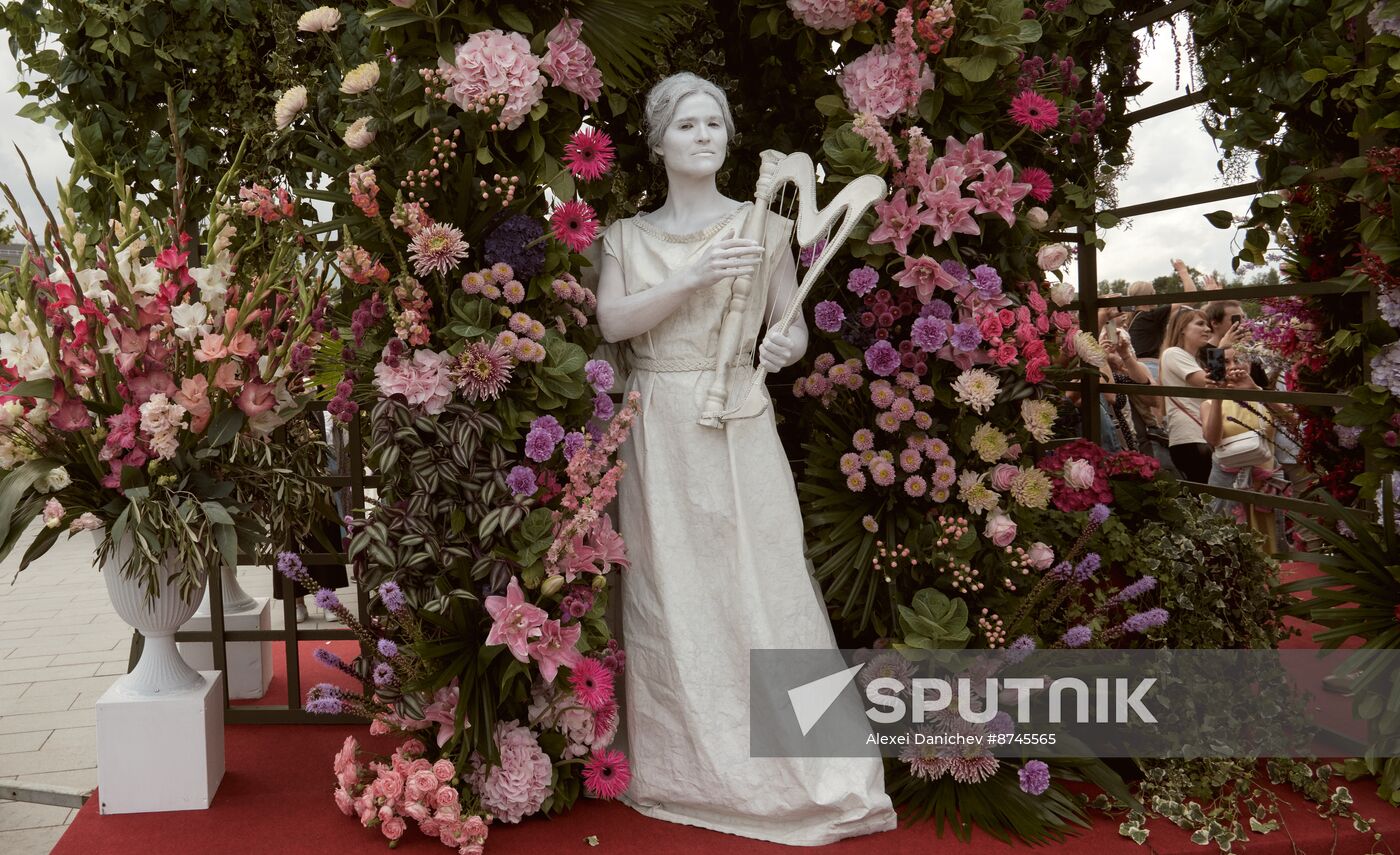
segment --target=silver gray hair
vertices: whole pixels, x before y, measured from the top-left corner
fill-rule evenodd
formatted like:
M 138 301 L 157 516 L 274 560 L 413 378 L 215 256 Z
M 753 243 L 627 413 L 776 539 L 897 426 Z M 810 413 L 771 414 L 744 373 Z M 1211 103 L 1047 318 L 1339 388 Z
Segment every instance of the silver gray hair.
M 690 72 L 682 72 L 668 76 L 654 85 L 647 95 L 644 114 L 644 124 L 649 155 L 652 162 L 660 162 L 656 151 L 681 101 L 689 95 L 698 94 L 710 95 L 718 104 L 727 130 L 728 142 L 732 143 L 736 132 L 731 110 L 725 93 L 717 85 Z

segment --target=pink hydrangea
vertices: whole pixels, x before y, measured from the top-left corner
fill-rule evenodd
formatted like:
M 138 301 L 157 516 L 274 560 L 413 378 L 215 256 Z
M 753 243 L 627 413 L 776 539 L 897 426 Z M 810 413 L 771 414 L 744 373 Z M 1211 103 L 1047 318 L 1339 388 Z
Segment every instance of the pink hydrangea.
M 787 0 L 787 5 L 797 20 L 809 27 L 822 30 L 841 30 L 851 26 L 860 20 L 855 3 L 850 0 Z
M 454 361 L 450 353 L 439 353 L 424 349 L 415 351 L 412 361 L 400 359 L 396 363 L 386 359 L 376 365 L 374 384 L 383 396 L 402 394 L 411 406 L 420 406 L 427 415 L 440 414 L 451 400 L 454 386 L 451 371 Z
M 495 736 L 500 755 L 500 765 L 492 768 L 483 775 L 479 769 L 475 777 L 482 804 L 503 822 L 517 823 L 526 816 L 536 813 L 545 799 L 551 794 L 552 767 L 549 758 L 541 748 L 531 731 L 514 720 L 497 723 Z
M 541 66 L 549 76 L 553 83 L 579 96 L 590 104 L 596 102 L 601 94 L 602 84 L 601 72 L 595 67 L 595 55 L 579 38 L 583 24 L 577 18 L 565 18 L 549 33 L 547 43 L 547 54 Z
M 439 59 L 439 69 L 448 85 L 443 97 L 465 110 L 482 111 L 492 108 L 488 102 L 493 96 L 506 95 L 506 103 L 500 109 L 500 123 L 507 129 L 513 130 L 519 127 L 543 94 L 545 79 L 540 72 L 541 60 L 532 54 L 527 40 L 518 33 L 491 29 L 475 33 L 464 43 L 458 46 L 452 65 Z
M 934 76 L 927 64 L 917 57 L 904 56 L 894 45 L 877 45 L 865 54 L 848 64 L 841 74 L 839 80 L 843 94 L 852 113 L 869 113 L 884 122 L 901 113 L 913 111 L 923 91 L 933 88 Z

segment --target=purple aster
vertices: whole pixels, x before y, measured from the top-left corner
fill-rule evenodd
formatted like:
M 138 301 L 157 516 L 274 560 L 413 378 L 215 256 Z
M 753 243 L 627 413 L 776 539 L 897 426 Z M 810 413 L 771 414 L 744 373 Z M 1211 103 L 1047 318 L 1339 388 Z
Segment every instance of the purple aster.
M 1002 293 L 1002 281 L 997 271 L 988 265 L 980 265 L 972 270 L 972 275 L 975 289 L 984 298 L 989 300 L 998 296 Z
M 939 264 L 946 273 L 961 283 L 966 283 L 969 279 L 969 273 L 967 267 L 959 262 L 949 259 Z
M 1097 503 L 1090 509 L 1089 518 L 1090 522 L 1096 525 L 1101 525 L 1111 514 L 1111 509 L 1106 505 L 1101 503 Z
M 1154 608 L 1144 612 L 1138 613 L 1125 620 L 1121 626 L 1122 631 L 1126 632 L 1141 633 L 1149 629 L 1164 625 L 1169 618 L 1169 613 L 1164 608 Z
M 608 361 L 600 359 L 595 359 L 587 362 L 585 366 L 585 376 L 596 392 L 606 392 L 611 389 L 615 381 L 614 369 Z
M 981 332 L 975 324 L 967 323 L 960 323 L 955 325 L 952 337 L 952 342 L 955 349 L 961 352 L 969 352 L 977 348 L 982 341 Z
M 876 270 L 868 266 L 852 270 L 848 277 L 847 289 L 858 296 L 864 296 L 874 289 L 878 283 L 879 275 Z
M 565 435 L 563 442 L 563 455 L 566 461 L 571 460 L 574 455 L 585 445 L 586 439 L 584 434 L 580 431 L 574 431 Z
M 386 658 L 393 658 L 398 655 L 399 650 L 396 644 L 391 639 L 380 639 L 377 644 L 377 649 L 380 655 Z
M 395 681 L 395 674 L 393 668 L 388 663 L 382 662 L 374 667 L 373 675 L 373 679 L 376 686 L 383 687 L 389 685 Z
M 1050 782 L 1049 766 L 1041 760 L 1028 760 L 1018 772 L 1019 785 L 1023 792 L 1032 795 L 1040 795 L 1048 790 Z
M 528 466 L 518 465 L 511 470 L 506 479 L 506 483 L 515 495 L 532 496 L 538 488 L 534 473 Z
M 1076 582 L 1084 582 L 1088 580 L 1100 569 L 1101 563 L 1101 558 L 1098 553 L 1091 552 L 1079 561 L 1075 567 L 1073 573 L 1073 577 Z
M 950 305 L 944 301 L 935 299 L 931 301 L 920 310 L 920 317 L 934 317 L 944 321 L 949 321 L 952 317 L 952 309 Z
M 1156 587 L 1157 581 L 1154 576 L 1147 575 L 1125 587 L 1107 601 L 1109 606 L 1133 600 Z
M 877 340 L 865 353 L 865 363 L 872 372 L 880 376 L 891 376 L 900 368 L 900 356 L 897 350 L 886 340 Z
M 381 601 L 390 612 L 400 612 L 406 608 L 406 600 L 399 585 L 392 581 L 382 583 L 378 590 Z
M 315 594 L 314 601 L 317 606 L 325 611 L 333 612 L 343 607 L 334 590 L 327 588 L 320 588 Z
M 593 413 L 594 417 L 602 421 L 608 421 L 613 417 L 614 411 L 614 404 L 610 396 L 605 393 L 599 393 L 594 399 L 594 409 Z
M 1078 625 L 1067 630 L 1064 634 L 1061 639 L 1065 646 L 1071 648 L 1080 648 L 1087 644 L 1092 638 L 1092 629 L 1084 625 Z
M 814 310 L 815 324 L 819 330 L 830 333 L 838 332 L 845 319 L 844 309 L 837 303 L 829 300 L 818 303 Z
M 933 353 L 943 346 L 947 340 L 947 325 L 945 321 L 932 317 L 923 317 L 916 320 L 911 328 L 910 339 L 915 346 L 928 353 Z
M 340 699 L 333 697 L 321 697 L 308 700 L 305 706 L 306 712 L 314 714 L 338 714 L 344 712 L 344 704 Z

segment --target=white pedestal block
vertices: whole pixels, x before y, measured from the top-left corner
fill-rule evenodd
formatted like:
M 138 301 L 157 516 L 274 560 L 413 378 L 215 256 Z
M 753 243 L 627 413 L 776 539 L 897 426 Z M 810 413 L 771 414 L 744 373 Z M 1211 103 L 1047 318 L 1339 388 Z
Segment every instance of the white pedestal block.
M 100 813 L 111 814 L 207 809 L 225 772 L 222 673 L 215 671 L 200 671 L 204 683 L 191 690 L 155 697 L 135 697 L 122 692 L 119 684 L 103 694 L 96 703 L 96 724 Z
M 230 699 L 256 699 L 264 697 L 272 679 L 273 669 L 271 641 L 227 642 L 226 674 L 228 681 Z M 257 606 L 244 612 L 224 616 L 224 630 L 271 630 L 271 599 L 266 597 L 253 598 Z M 215 670 L 212 642 L 181 642 L 178 646 L 182 656 L 195 670 Z M 197 614 L 181 627 L 182 631 L 209 631 L 212 627 L 211 616 Z

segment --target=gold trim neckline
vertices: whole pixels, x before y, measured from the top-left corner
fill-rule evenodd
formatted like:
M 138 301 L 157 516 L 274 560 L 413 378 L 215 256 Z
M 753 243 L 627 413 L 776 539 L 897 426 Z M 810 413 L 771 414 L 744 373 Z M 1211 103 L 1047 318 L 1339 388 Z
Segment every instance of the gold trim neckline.
M 671 242 L 680 243 L 687 243 L 708 238 L 715 234 L 735 218 L 740 211 L 753 204 L 749 202 L 743 202 L 732 210 L 729 214 L 702 230 L 686 234 L 675 234 L 667 232 L 645 220 L 640 214 L 634 217 L 633 221 L 643 230 L 655 236 Z

